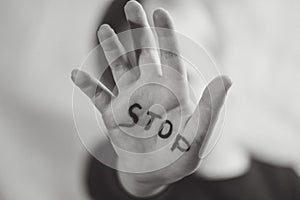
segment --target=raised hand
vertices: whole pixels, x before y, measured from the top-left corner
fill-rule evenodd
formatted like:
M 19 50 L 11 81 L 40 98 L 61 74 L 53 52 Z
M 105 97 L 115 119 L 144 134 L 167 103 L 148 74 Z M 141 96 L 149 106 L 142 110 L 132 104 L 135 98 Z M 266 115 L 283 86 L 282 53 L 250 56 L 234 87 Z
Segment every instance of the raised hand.
M 108 25 L 102 25 L 99 30 L 99 39 L 112 72 L 116 85 L 117 92 L 111 92 L 102 84 L 82 71 L 76 70 L 72 71 L 72 80 L 87 96 L 91 98 L 97 108 L 101 113 L 111 142 L 118 156 L 118 168 L 128 173 L 119 173 L 120 180 L 126 189 L 131 193 L 138 196 L 148 196 L 154 194 L 167 185 L 180 179 L 194 172 L 200 161 L 199 156 L 216 121 L 227 92 L 231 85 L 230 80 L 223 76 L 217 77 L 208 84 L 199 103 L 191 100 L 192 93 L 188 86 L 187 73 L 178 56 L 179 53 L 171 19 L 168 13 L 160 8 L 153 13 L 153 19 L 157 34 L 160 52 L 156 49 L 155 39 L 147 21 L 146 15 L 141 5 L 134 1 L 130 1 L 124 6 L 127 19 L 132 28 L 139 28 L 131 31 L 136 49 L 137 67 L 132 65 L 124 47 L 115 33 Z

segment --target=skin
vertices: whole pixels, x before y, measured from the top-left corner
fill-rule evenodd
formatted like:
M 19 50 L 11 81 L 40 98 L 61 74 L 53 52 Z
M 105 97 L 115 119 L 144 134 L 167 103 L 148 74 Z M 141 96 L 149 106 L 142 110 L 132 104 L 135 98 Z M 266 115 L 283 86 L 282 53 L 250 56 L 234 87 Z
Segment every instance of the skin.
M 159 52 L 145 47 L 155 47 L 154 36 L 149 28 L 149 24 L 145 12 L 140 4 L 134 1 L 129 1 L 124 8 L 127 18 L 131 26 L 145 28 L 138 34 L 132 31 L 134 45 L 141 47 L 138 57 L 138 68 L 133 68 L 128 57 L 124 52 L 124 47 L 120 42 L 114 31 L 107 25 L 102 25 L 98 33 L 99 39 L 107 60 L 110 65 L 118 91 L 116 95 L 109 91 L 85 72 L 77 70 L 72 71 L 72 80 L 92 101 L 101 114 L 108 131 L 110 139 L 115 145 L 127 151 L 141 153 L 154 151 L 170 143 L 174 139 L 175 134 L 166 139 L 161 138 L 156 134 L 161 126 L 163 119 L 156 119 L 151 126 L 150 130 L 144 130 L 143 128 L 149 119 L 145 114 L 150 110 L 157 113 L 174 124 L 180 124 L 174 128 L 189 144 L 189 151 L 181 151 L 177 148 L 166 148 L 153 155 L 139 158 L 129 153 L 125 153 L 114 146 L 118 157 L 118 167 L 126 172 L 119 172 L 119 180 L 127 191 L 133 195 L 143 197 L 154 195 L 164 189 L 167 185 L 177 181 L 194 172 L 198 167 L 200 162 L 199 158 L 207 141 L 207 137 L 211 132 L 218 117 L 219 112 L 224 102 L 228 89 L 232 86 L 229 77 L 219 76 L 213 79 L 207 86 L 199 102 L 193 101 L 190 97 L 191 92 L 188 86 L 187 71 L 181 63 L 179 58 L 174 54 L 163 51 Z M 175 34 L 170 30 L 167 35 L 164 31 L 156 30 L 159 46 L 166 46 L 174 52 L 179 52 Z M 173 22 L 168 12 L 162 9 L 157 9 L 153 14 L 154 26 L 173 30 Z M 127 127 L 123 125 L 132 123 L 132 119 L 128 114 L 128 108 L 136 102 L 140 105 L 142 109 L 136 109 L 135 113 L 139 119 L 136 124 L 136 128 Z M 174 158 L 173 162 L 167 164 L 164 158 Z M 148 169 L 141 173 L 132 173 L 136 170 Z M 137 136 L 146 136 L 151 135 L 143 140 Z
M 226 26 L 227 22 L 220 19 L 219 4 L 214 1 L 189 0 L 183 1 L 154 0 L 141 2 L 147 14 L 152 13 L 156 8 L 161 7 L 169 11 L 177 31 L 192 39 L 199 44 L 203 45 L 213 59 L 217 63 L 219 71 L 229 73 L 228 68 L 235 67 L 231 63 L 229 67 L 225 60 L 228 54 L 227 50 L 228 46 L 224 27 Z M 241 120 L 240 115 L 237 120 L 234 116 L 235 110 L 242 110 L 238 106 L 241 96 L 237 88 L 242 88 L 239 82 L 239 86 L 231 89 L 230 96 L 226 101 L 225 122 L 222 131 L 222 135 L 219 139 L 216 146 L 210 151 L 215 141 L 218 136 L 219 132 L 214 131 L 204 154 L 205 159 L 202 160 L 201 165 L 194 174 L 197 176 L 211 180 L 222 180 L 241 176 L 247 172 L 250 166 L 251 160 L 249 152 L 241 142 L 238 137 L 245 138 L 245 130 L 237 130 L 238 125 L 237 121 Z M 202 93 L 201 86 L 204 90 L 205 85 L 201 82 L 201 78 L 194 76 L 195 69 L 189 65 L 187 65 L 188 82 L 194 90 L 196 98 L 200 100 Z M 148 16 L 150 24 L 153 25 L 153 20 Z M 197 55 L 200 52 L 189 52 Z M 216 125 L 220 125 L 220 120 Z

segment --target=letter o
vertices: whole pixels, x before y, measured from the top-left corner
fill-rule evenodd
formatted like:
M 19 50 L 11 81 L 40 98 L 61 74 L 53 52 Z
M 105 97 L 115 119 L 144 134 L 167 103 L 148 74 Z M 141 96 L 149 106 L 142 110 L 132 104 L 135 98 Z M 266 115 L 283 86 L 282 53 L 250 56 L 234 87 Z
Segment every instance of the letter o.
M 172 123 L 168 120 L 167 120 L 162 123 L 160 128 L 158 134 L 161 138 L 165 139 L 169 137 L 170 137 L 170 136 L 172 133 L 173 127 Z M 169 125 L 169 129 L 167 133 L 165 134 L 162 133 L 163 130 L 165 126 L 165 124 L 168 124 Z

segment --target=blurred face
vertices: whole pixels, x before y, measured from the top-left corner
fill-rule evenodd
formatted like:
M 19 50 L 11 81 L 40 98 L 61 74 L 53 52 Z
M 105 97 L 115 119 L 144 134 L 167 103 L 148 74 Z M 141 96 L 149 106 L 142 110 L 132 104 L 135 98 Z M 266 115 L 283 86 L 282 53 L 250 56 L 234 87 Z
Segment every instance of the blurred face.
M 216 24 L 213 20 L 208 6 L 203 1 L 199 0 L 184 0 L 186 1 L 178 0 L 144 0 L 143 6 L 148 14 L 149 20 L 153 25 L 151 16 L 153 12 L 156 8 L 161 7 L 169 11 L 173 18 L 176 31 L 180 32 L 193 40 L 198 43 L 204 45 L 206 49 L 213 57 L 217 57 L 217 49 L 220 49 L 220 43 L 218 43 L 218 38 L 216 28 Z
M 148 15 L 148 19 L 151 25 L 153 25 L 152 14 L 155 9 L 161 7 L 167 10 L 172 16 L 175 28 L 176 31 L 190 39 L 196 43 L 199 44 L 205 48 L 210 56 L 214 59 L 218 59 L 219 55 L 218 51 L 220 48 L 219 36 L 217 36 L 216 25 L 211 15 L 210 14 L 210 10 L 204 2 L 200 0 L 184 0 L 186 1 L 178 0 L 144 0 L 142 2 L 145 9 Z M 188 72 L 188 78 L 191 85 L 194 90 L 196 96 L 200 99 L 201 94 L 204 87 L 207 83 L 203 83 L 203 79 L 197 75 L 197 73 L 194 68 L 190 65 L 186 65 Z M 189 54 L 194 54 L 195 57 L 199 56 L 199 51 L 190 51 Z

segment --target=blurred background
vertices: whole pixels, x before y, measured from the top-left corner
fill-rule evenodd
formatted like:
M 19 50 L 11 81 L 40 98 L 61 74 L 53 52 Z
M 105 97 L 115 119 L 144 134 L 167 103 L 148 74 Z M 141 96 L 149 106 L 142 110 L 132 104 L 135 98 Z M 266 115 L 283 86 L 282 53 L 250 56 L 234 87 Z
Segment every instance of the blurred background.
M 0 22 L 1 26 L 0 37 L 0 105 L 0 199 L 12 200 L 19 199 L 44 200 L 63 199 L 89 199 L 83 180 L 88 154 L 77 135 L 72 116 L 72 92 L 73 86 L 70 79 L 71 70 L 78 67 L 91 49 L 95 46 L 96 32 L 104 12 L 111 1 L 97 0 L 47 0 L 0 0 Z M 263 160 L 279 165 L 293 167 L 300 175 L 300 78 L 300 25 L 300 2 L 296 0 L 213 0 L 209 1 L 189 0 L 184 1 L 170 0 L 152 0 L 145 3 L 145 8 L 149 14 L 158 6 L 167 8 L 174 18 L 177 30 L 199 42 L 204 44 L 223 72 L 231 78 L 233 83 L 226 105 L 226 116 L 222 138 L 233 140 L 250 154 Z M 91 103 L 82 96 L 82 121 L 86 121 L 87 127 L 91 127 L 84 114 L 86 105 Z M 90 128 L 91 133 L 98 131 Z

